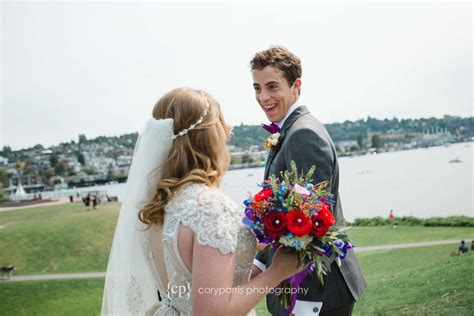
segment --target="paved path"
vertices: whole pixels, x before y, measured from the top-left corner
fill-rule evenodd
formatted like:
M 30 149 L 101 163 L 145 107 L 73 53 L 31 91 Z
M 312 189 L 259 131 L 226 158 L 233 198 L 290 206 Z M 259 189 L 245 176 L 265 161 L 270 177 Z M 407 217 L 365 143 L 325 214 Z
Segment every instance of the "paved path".
M 53 200 L 50 202 L 46 202 L 34 204 L 26 205 L 22 206 L 4 207 L 0 207 L 0 212 L 11 211 L 19 210 L 24 209 L 40 207 L 47 206 L 58 205 L 63 204 L 70 203 L 69 199 L 67 198 L 62 198 L 58 200 Z
M 3 281 L 7 282 L 22 281 L 50 280 L 74 279 L 78 279 L 99 278 L 105 277 L 105 272 L 85 272 L 83 273 L 53 274 L 33 275 L 13 276 L 9 279 L 4 279 L 0 278 L 0 282 Z M 459 244 L 459 239 L 455 240 L 449 240 L 433 241 L 410 243 L 398 244 L 384 245 L 374 246 L 356 247 L 354 248 L 356 252 L 364 252 L 382 250 L 402 249 L 420 247 L 441 245 L 454 244 Z M 470 238 L 465 238 L 465 240 L 474 240 L 474 237 Z
M 356 247 L 353 249 L 357 252 L 362 252 L 382 250 L 401 249 L 420 247 L 430 246 L 443 245 L 452 244 L 456 244 L 460 243 L 460 242 L 459 238 L 455 240 L 430 241 L 411 243 L 398 244 L 384 245 L 374 246 Z M 474 238 L 467 238 L 464 240 L 474 240 Z
M 75 279 L 79 279 L 98 278 L 105 277 L 105 272 L 85 272 L 81 273 L 77 273 L 57 274 L 30 275 L 26 275 L 18 276 L 13 275 L 10 279 L 6 278 L 0 279 L 7 282 L 20 281 L 27 281 L 48 280 L 52 280 Z

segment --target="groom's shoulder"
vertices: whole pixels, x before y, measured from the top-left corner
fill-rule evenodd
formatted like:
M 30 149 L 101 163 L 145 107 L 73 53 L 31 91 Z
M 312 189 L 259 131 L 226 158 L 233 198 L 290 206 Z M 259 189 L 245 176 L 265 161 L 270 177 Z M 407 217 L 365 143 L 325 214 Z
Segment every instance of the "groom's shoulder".
M 301 116 L 296 120 L 294 122 L 286 132 L 285 138 L 286 148 L 292 148 L 304 146 L 307 150 L 310 147 L 315 147 L 330 152 L 333 145 L 331 138 L 324 125 L 309 112 L 306 114 Z
M 287 131 L 289 135 L 294 133 L 299 134 L 303 133 L 304 131 L 308 133 L 314 133 L 316 137 L 322 138 L 326 138 L 327 134 L 327 131 L 324 125 L 315 117 L 309 112 L 304 115 L 300 116 L 290 127 Z

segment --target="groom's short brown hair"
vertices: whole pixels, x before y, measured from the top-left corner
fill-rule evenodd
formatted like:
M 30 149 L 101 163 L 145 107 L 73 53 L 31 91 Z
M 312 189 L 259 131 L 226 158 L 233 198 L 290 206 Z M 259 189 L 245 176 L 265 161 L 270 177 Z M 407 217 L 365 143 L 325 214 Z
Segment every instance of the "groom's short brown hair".
M 301 78 L 302 72 L 301 62 L 300 59 L 286 48 L 282 46 L 272 46 L 268 49 L 256 53 L 252 60 L 250 61 L 250 65 L 252 70 L 256 69 L 261 70 L 267 66 L 271 66 L 277 68 L 283 72 L 285 78 L 288 82 L 290 86 L 297 80 L 295 79 Z

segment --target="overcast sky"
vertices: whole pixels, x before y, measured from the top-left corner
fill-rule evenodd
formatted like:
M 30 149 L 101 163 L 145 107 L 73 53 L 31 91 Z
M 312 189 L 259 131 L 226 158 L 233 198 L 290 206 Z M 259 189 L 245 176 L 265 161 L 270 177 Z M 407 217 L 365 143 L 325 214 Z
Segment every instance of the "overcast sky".
M 297 4 L 291 1 L 276 3 L 224 3 L 92 3 L 30 3 L 2 2 L 1 60 L 2 90 L 0 120 L 0 146 L 9 145 L 15 150 L 40 143 L 47 146 L 78 139 L 80 133 L 90 138 L 102 135 L 112 136 L 141 130 L 155 102 L 167 91 L 178 86 L 187 86 L 207 90 L 219 100 L 227 120 L 232 124 L 257 124 L 265 122 L 265 116 L 254 100 L 251 76 L 248 63 L 255 52 L 276 44 L 285 45 L 302 59 L 303 69 L 302 99 L 316 117 L 326 124 L 370 117 L 383 118 L 415 118 L 445 115 L 472 116 L 472 6 L 470 2 L 454 3 L 376 3 L 372 2 Z

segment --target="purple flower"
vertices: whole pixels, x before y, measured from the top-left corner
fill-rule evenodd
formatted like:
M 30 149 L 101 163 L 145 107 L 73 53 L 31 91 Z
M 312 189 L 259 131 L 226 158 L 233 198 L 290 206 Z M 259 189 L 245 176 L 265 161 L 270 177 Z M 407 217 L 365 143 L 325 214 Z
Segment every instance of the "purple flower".
M 267 244 L 274 240 L 268 235 L 268 233 L 263 234 L 259 231 L 254 231 L 259 242 L 266 244 Z
M 343 254 L 344 255 L 340 256 L 339 255 L 340 259 L 344 259 L 346 257 L 347 253 L 348 250 L 354 247 L 352 245 L 349 241 L 349 243 L 345 243 L 343 247 L 342 246 L 341 250 Z

